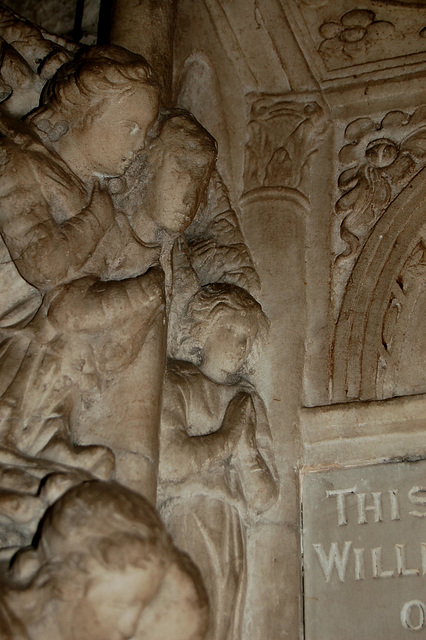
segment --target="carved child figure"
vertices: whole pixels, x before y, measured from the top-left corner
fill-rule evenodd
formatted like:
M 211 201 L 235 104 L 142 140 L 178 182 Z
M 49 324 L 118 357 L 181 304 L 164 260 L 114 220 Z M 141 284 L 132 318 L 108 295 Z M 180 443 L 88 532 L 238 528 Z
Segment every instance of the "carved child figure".
M 0 637 L 4 640 L 146 640 L 204 640 L 208 617 L 207 600 L 199 574 L 188 558 L 174 548 L 155 511 L 143 497 L 117 484 L 91 480 L 70 489 L 48 509 L 42 523 L 37 545 L 23 550 L 15 557 L 8 578 L 0 587 Z
M 0 169 L 0 233 L 18 273 L 34 289 L 26 304 L 14 306 L 11 318 L 1 318 L 7 339 L 0 360 L 0 432 L 9 444 L 31 455 L 41 454 L 69 464 L 72 456 L 73 423 L 79 423 L 89 442 L 91 430 L 103 430 L 103 443 L 117 449 L 114 433 L 117 422 L 139 427 L 148 411 L 136 400 L 132 379 L 143 379 L 148 387 L 160 388 L 165 358 L 160 336 L 164 333 L 164 277 L 159 265 L 163 241 L 161 230 L 180 232 L 191 222 L 214 164 L 216 152 L 214 141 L 191 116 L 164 118 L 157 136 L 148 135 L 158 116 L 158 82 L 146 60 L 117 46 L 84 49 L 75 59 L 61 67 L 43 91 L 41 106 L 29 115 L 24 125 L 1 114 Z M 148 147 L 149 182 L 146 186 L 146 203 L 131 220 L 116 209 L 109 194 L 101 183 L 105 176 L 121 176 L 143 146 Z M 146 429 L 145 459 L 156 459 L 157 428 L 153 419 Z M 105 468 L 105 456 L 93 449 L 93 458 L 81 451 L 76 463 L 98 473 L 99 462 Z M 141 354 L 150 337 L 154 353 Z M 118 443 L 123 450 L 132 449 L 133 443 Z M 176 167 L 175 157 L 183 157 L 182 166 Z M 193 149 L 192 154 L 185 154 L 185 144 Z
M 271 438 L 265 408 L 259 396 L 242 375 L 251 354 L 267 329 L 268 323 L 259 304 L 243 289 L 235 285 L 215 283 L 204 286 L 191 300 L 188 308 L 189 334 L 183 343 L 188 361 L 179 360 L 169 361 L 164 389 L 161 431 L 159 508 L 176 544 L 188 552 L 199 567 L 207 587 L 211 608 L 209 640 L 240 640 L 246 585 L 245 519 L 268 509 L 277 498 L 277 483 L 274 468 Z

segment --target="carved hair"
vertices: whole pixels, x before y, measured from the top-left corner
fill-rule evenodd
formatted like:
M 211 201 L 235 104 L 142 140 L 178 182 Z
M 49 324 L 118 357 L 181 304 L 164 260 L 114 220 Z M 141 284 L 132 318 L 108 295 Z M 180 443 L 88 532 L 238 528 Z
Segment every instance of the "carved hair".
M 51 598 L 70 600 L 82 595 L 85 585 L 90 578 L 90 572 L 95 563 L 106 571 L 124 571 L 128 565 L 151 573 L 149 581 L 154 589 L 161 581 L 174 557 L 174 549 L 156 513 L 143 496 L 126 489 L 115 483 L 93 480 L 81 484 L 69 490 L 47 510 L 39 531 L 37 548 L 18 555 L 12 568 L 12 581 L 18 582 L 20 589 L 44 589 L 46 595 L 31 614 L 36 617 Z M 25 567 L 26 563 L 31 565 L 31 572 Z
M 55 74 L 45 86 L 41 96 L 41 106 L 28 117 L 29 121 L 42 130 L 44 121 L 51 122 L 64 121 L 68 124 L 71 120 L 74 124 L 79 124 L 87 119 L 106 98 L 110 98 L 115 94 L 121 94 L 134 90 L 135 86 L 146 85 L 159 91 L 159 83 L 156 75 L 148 63 L 143 57 L 117 46 L 111 45 L 91 47 L 83 50 L 71 61 L 61 66 Z
M 204 339 L 219 320 L 231 313 L 238 317 L 246 319 L 250 326 L 250 333 L 251 351 L 257 351 L 267 335 L 269 328 L 269 322 L 260 305 L 246 290 L 236 285 L 225 283 L 213 283 L 205 285 L 192 298 L 188 306 L 187 313 L 190 323 L 190 336 L 197 343 L 198 351 L 201 357 Z
M 90 480 L 70 489 L 47 510 L 36 538 L 37 547 L 25 550 L 13 561 L 11 581 L 0 586 L 0 627 L 4 618 L 14 624 L 13 631 L 18 635 L 41 640 L 45 637 L 52 639 L 61 627 L 64 614 L 79 615 L 79 606 L 91 595 L 89 613 L 85 613 L 79 624 L 88 625 L 88 632 L 94 631 L 94 637 L 100 637 L 96 631 L 103 607 L 116 604 L 117 589 L 120 585 L 120 577 L 116 575 L 130 566 L 140 570 L 134 593 L 127 584 L 125 596 L 130 601 L 139 601 L 141 617 L 134 624 L 141 624 L 145 607 L 153 605 L 145 620 L 152 629 L 163 628 L 163 619 L 171 606 L 172 612 L 169 624 L 184 611 L 190 615 L 187 639 L 199 640 L 204 639 L 208 624 L 208 602 L 200 574 L 188 557 L 178 551 L 173 545 L 154 509 L 144 497 L 116 483 Z M 107 588 L 111 585 L 116 586 L 109 597 Z M 49 631 L 46 637 L 44 620 Z M 98 585 L 105 585 L 99 592 Z

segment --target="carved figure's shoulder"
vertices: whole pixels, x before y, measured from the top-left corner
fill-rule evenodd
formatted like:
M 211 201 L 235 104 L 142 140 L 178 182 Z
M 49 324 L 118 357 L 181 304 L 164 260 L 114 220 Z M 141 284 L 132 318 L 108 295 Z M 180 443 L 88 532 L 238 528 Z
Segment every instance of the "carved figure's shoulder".
M 6 195 L 9 191 L 15 185 L 31 182 L 31 165 L 37 166 L 37 156 L 27 145 L 23 145 L 12 138 L 3 136 L 0 140 L 0 197 Z
M 51 194 L 61 190 L 69 191 L 74 186 L 72 176 L 68 176 L 66 171 L 57 158 L 40 141 L 34 140 L 29 136 L 20 135 L 16 136 L 6 136 L 0 139 L 0 209 L 7 212 L 8 219 L 12 211 L 19 214 L 22 206 L 28 207 L 30 203 L 44 205 Z
M 204 376 L 196 366 L 189 362 L 180 360 L 170 360 L 167 365 L 166 373 L 164 383 L 164 406 L 168 406 L 171 404 L 183 403 L 184 406 L 190 406 L 192 403 L 194 392 L 196 393 Z
M 184 381 L 189 379 L 195 377 L 202 375 L 197 367 L 193 364 L 189 362 L 181 360 L 169 360 L 167 366 L 167 370 L 166 377 L 171 381 L 178 382 L 179 380 Z

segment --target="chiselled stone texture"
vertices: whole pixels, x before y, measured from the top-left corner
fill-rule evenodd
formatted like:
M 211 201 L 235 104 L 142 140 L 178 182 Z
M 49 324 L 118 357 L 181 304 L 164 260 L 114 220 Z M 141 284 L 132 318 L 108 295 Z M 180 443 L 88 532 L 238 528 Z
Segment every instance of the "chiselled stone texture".
M 82 640 L 85 621 L 90 640 L 105 640 L 105 623 L 114 637 L 156 640 L 316 640 L 359 637 L 402 638 L 425 629 L 423 510 L 425 505 L 422 477 L 425 456 L 426 352 L 425 330 L 426 8 L 424 0 L 115 0 L 109 40 L 134 52 L 111 46 L 85 50 L 1 7 L 0 128 L 0 532 L 2 576 L 0 636 L 52 640 Z M 162 523 L 147 500 L 157 507 Z
M 303 532 L 304 544 L 306 640 L 319 640 L 325 637 L 331 640 L 352 636 L 355 630 L 358 637 L 403 640 L 412 632 L 420 632 L 426 626 L 426 605 L 424 601 L 423 581 L 426 568 L 426 547 L 424 540 L 425 499 L 423 481 L 426 461 L 386 464 L 343 470 L 325 471 L 307 474 L 303 481 Z
M 237 638 L 242 634 L 248 579 L 247 530 L 276 503 L 280 489 L 266 407 L 251 378 L 267 338 L 269 322 L 254 294 L 259 288 L 259 278 L 224 181 L 215 167 L 217 143 L 186 109 L 166 108 L 159 100 L 164 77 L 159 77 L 143 57 L 114 45 L 80 49 L 2 8 L 4 51 L 0 154 L 0 227 L 2 256 L 0 398 L 0 553 L 5 563 L 0 628 L 9 637 L 26 634 L 30 640 L 100 638 L 106 636 L 190 640 Z M 147 502 L 157 501 L 169 534 Z M 200 574 L 194 564 L 173 546 L 169 536 L 199 564 Z
M 4 45 L 3 79 L 7 81 L 1 118 L 0 220 L 2 267 L 0 443 L 0 505 L 2 573 L 0 623 L 1 637 L 37 640 L 139 636 L 201 639 L 207 634 L 207 599 L 200 576 L 189 559 L 176 550 L 148 499 L 155 502 L 161 391 L 166 355 L 166 314 L 173 286 L 170 267 L 173 242 L 193 220 L 211 175 L 216 157 L 215 141 L 188 112 L 159 112 L 159 81 L 148 63 L 140 56 L 115 46 L 78 50 L 3 9 L 2 29 L 11 42 Z M 121 177 L 143 148 L 143 171 L 123 182 L 129 192 L 144 184 L 137 214 L 126 200 L 121 211 L 116 208 L 106 178 Z M 39 108 L 33 109 L 35 98 L 44 87 Z M 23 122 L 18 116 L 31 111 Z
M 42 2 L 36 3 L 31 0 L 8 0 L 5 4 L 19 14 L 37 25 L 42 27 L 53 34 L 71 38 L 75 26 L 77 3 L 72 0 L 64 0 L 59 3 L 55 0 L 45 0 Z M 82 41 L 87 44 L 95 44 L 97 32 L 100 4 L 100 0 L 85 0 L 84 5 L 82 19 L 82 30 L 83 34 Z
M 249 138 L 245 152 L 245 165 L 244 186 L 246 192 L 262 187 L 283 187 L 298 189 L 303 182 L 309 158 L 317 151 L 326 123 L 323 110 L 317 102 L 308 102 L 288 100 L 282 95 L 265 95 L 249 95 L 250 107 L 250 118 L 248 126 Z

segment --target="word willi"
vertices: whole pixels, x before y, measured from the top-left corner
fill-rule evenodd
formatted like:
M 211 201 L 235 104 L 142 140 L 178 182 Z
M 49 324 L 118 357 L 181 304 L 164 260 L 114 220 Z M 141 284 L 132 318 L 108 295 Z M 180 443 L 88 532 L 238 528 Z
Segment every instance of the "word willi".
M 383 560 L 384 554 L 381 546 L 372 546 L 365 548 L 355 544 L 349 539 L 339 546 L 338 542 L 332 542 L 327 551 L 321 543 L 314 543 L 313 545 L 326 582 L 330 581 L 334 571 L 342 583 L 349 575 L 356 580 L 365 580 L 369 575 L 375 579 L 395 578 L 401 576 L 413 576 L 426 575 L 426 542 L 411 543 L 410 556 L 417 558 L 414 566 L 407 566 L 407 544 L 397 543 L 386 549 L 386 567 Z M 387 510 L 389 521 L 401 521 L 400 501 L 398 490 L 394 489 L 383 492 L 358 492 L 355 487 L 351 488 L 326 491 L 327 498 L 334 499 L 336 506 L 336 526 L 341 527 L 351 524 L 366 525 L 372 523 L 379 523 L 384 521 L 383 510 L 384 501 L 387 500 Z M 413 518 L 426 518 L 426 487 L 414 486 L 407 492 L 408 502 L 418 508 L 412 508 L 407 514 Z M 349 499 L 357 505 L 353 515 L 353 522 L 349 522 L 348 509 Z M 419 510 L 420 506 L 424 506 L 424 510 Z

